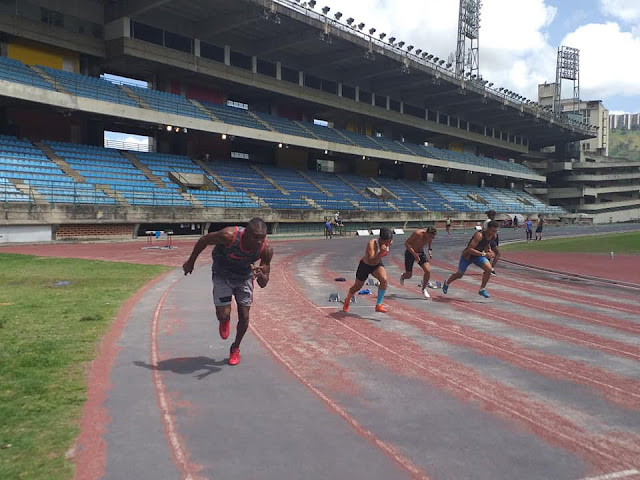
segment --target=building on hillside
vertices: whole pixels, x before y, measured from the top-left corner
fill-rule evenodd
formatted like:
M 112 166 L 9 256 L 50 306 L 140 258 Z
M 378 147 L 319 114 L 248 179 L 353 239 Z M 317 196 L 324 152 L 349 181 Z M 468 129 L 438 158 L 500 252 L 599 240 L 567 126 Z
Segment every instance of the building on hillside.
M 622 114 L 609 114 L 609 129 L 624 129 L 629 130 L 634 129 L 640 129 L 640 113 L 626 113 Z
M 577 104 L 578 112 L 573 111 L 575 107 L 573 99 L 563 99 L 560 103 L 562 112 L 581 122 L 585 122 L 590 125 L 597 128 L 597 133 L 596 137 L 579 141 L 579 147 L 581 151 L 592 152 L 602 156 L 608 156 L 609 152 L 609 144 L 608 140 L 610 124 L 608 111 L 600 100 L 592 100 L 588 101 L 582 100 Z M 538 103 L 544 107 L 553 107 L 554 103 L 554 96 L 556 87 L 556 83 L 547 83 L 538 85 Z

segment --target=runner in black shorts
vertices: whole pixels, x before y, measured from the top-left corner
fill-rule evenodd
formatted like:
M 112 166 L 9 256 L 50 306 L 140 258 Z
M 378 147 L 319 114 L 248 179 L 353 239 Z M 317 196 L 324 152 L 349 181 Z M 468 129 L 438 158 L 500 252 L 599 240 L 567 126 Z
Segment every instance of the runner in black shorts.
M 431 259 L 432 243 L 437 233 L 436 227 L 429 227 L 426 229 L 416 230 L 405 242 L 406 249 L 405 254 L 405 270 L 400 279 L 400 283 L 404 286 L 404 281 L 411 278 L 413 267 L 416 261 L 423 271 L 422 291 L 425 298 L 430 298 L 428 290 L 428 284 L 430 277 L 430 269 L 429 260 Z M 428 244 L 428 258 L 425 253 L 424 249 Z
M 388 285 L 386 270 L 382 262 L 382 258 L 386 256 L 393 241 L 393 233 L 387 228 L 382 228 L 378 239 L 373 239 L 368 242 L 366 247 L 365 254 L 360 261 L 356 274 L 356 280 L 354 284 L 350 289 L 344 302 L 343 311 L 348 313 L 351 300 L 354 294 L 361 290 L 370 274 L 380 282 L 375 310 L 377 312 L 386 313 L 386 309 L 382 304 L 385 293 Z

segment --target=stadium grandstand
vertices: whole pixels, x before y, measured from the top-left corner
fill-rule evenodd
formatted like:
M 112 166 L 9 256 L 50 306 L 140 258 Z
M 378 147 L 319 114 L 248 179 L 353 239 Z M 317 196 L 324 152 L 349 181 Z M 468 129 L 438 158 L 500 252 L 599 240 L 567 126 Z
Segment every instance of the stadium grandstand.
M 0 3 L 0 94 L 2 105 L 0 135 L 0 204 L 3 210 L 0 241 L 41 240 L 97 235 L 91 226 L 100 225 L 99 236 L 134 235 L 161 226 L 192 234 L 190 226 L 242 222 L 258 214 L 267 220 L 272 232 L 295 232 L 307 225 L 322 227 L 323 219 L 337 211 L 354 228 L 360 225 L 410 225 L 443 222 L 447 216 L 458 222 L 475 224 L 489 208 L 502 213 L 543 214 L 559 220 L 574 208 L 570 201 L 554 206 L 545 203 L 551 190 L 569 179 L 553 177 L 552 189 L 547 185 L 547 171 L 531 160 L 544 158 L 543 150 L 551 146 L 564 153 L 565 146 L 596 137 L 598 128 L 549 109 L 483 79 L 457 75 L 452 64 L 416 47 L 400 45 L 384 34 L 355 24 L 338 12 L 320 11 L 296 1 L 234 0 L 180 2 L 176 0 L 85 1 L 82 9 L 67 9 L 63 3 L 18 0 Z M 148 137 L 148 152 L 104 142 L 105 130 Z

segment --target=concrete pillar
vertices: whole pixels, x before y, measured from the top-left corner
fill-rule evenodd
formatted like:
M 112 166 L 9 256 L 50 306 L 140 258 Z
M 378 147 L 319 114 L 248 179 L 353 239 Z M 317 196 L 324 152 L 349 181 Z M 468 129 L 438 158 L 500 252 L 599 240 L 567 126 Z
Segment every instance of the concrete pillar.
M 276 62 L 276 79 L 278 80 L 282 80 L 282 66 L 281 62 Z
M 389 110 L 390 110 L 391 104 L 391 100 L 390 96 L 387 96 L 386 99 L 386 109 Z
M 487 136 L 487 128 L 485 125 L 484 130 L 484 135 Z
M 436 123 L 439 123 L 440 119 L 440 115 L 439 111 L 436 111 Z
M 494 138 L 495 138 L 495 128 L 492 128 L 492 130 L 491 137 Z
M 360 100 L 360 88 L 361 87 L 357 86 L 355 88 L 355 101 L 359 102 Z
M 376 102 L 376 97 L 375 93 L 372 93 L 371 96 L 371 105 L 374 106 L 375 106 Z
M 256 74 L 258 73 L 258 61 L 257 56 L 252 56 L 252 71 L 255 75 Z
M 400 113 L 403 114 L 404 114 L 404 103 L 402 100 L 400 103 Z
M 201 43 L 200 39 L 196 38 L 195 40 L 194 38 L 194 54 L 196 57 L 200 57 L 201 55 Z
M 429 112 L 427 108 L 425 108 L 425 120 L 428 120 L 428 114 Z
M 343 96 L 343 85 L 342 83 L 338 83 L 338 96 L 341 97 Z
M 224 50 L 224 61 L 225 65 L 229 66 L 230 64 L 230 55 L 231 53 L 230 46 L 225 45 Z
M 304 73 L 303 71 L 299 71 L 299 78 L 298 80 L 299 86 L 304 86 Z
M 465 130 L 470 131 L 470 122 L 467 122 L 467 129 Z
M 130 17 L 125 17 L 122 19 L 123 23 L 123 28 L 124 32 L 123 33 L 124 37 L 130 38 L 131 36 L 131 24 Z

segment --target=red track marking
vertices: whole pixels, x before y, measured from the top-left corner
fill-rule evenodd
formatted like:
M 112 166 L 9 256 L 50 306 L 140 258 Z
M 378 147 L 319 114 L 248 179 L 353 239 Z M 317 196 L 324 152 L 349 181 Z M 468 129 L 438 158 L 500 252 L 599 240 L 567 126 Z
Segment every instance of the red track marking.
M 325 392 L 316 386 L 319 382 L 326 389 L 334 390 L 343 394 L 348 393 L 354 396 L 359 394 L 359 389 L 356 383 L 351 380 L 347 372 L 333 361 L 330 353 L 336 343 L 326 344 L 326 332 L 318 324 L 300 323 L 301 318 L 308 318 L 308 307 L 296 305 L 294 309 L 288 304 L 284 306 L 280 299 L 290 296 L 290 291 L 277 279 L 273 268 L 268 293 L 257 292 L 259 306 L 252 314 L 251 330 L 265 347 L 287 370 L 326 404 L 330 410 L 342 418 L 359 435 L 369 441 L 410 474 L 412 478 L 428 480 L 428 475 L 399 453 L 394 446 L 377 438 L 374 433 L 364 427 Z M 318 334 L 322 348 L 316 347 L 309 342 L 302 340 L 301 336 L 310 333 Z M 300 255 L 299 253 L 283 259 L 281 266 Z
M 389 299 L 386 303 L 392 307 L 388 315 L 395 320 L 410 324 L 429 335 L 449 343 L 469 348 L 483 355 L 495 357 L 524 369 L 543 375 L 597 388 L 611 401 L 630 409 L 640 409 L 640 382 L 616 374 L 556 355 L 543 353 L 519 344 L 511 340 L 487 334 L 470 327 L 463 326 L 444 318 L 403 304 Z M 322 269 L 324 278 L 334 278 L 337 274 L 326 269 L 326 258 Z M 481 313 L 474 309 L 460 305 L 478 315 L 485 315 L 484 308 Z M 640 360 L 640 348 L 637 355 L 630 354 L 634 360 Z
M 564 290 L 559 294 L 557 289 L 550 288 L 531 283 L 516 281 L 509 272 L 508 276 L 501 276 L 492 278 L 492 283 L 496 283 L 500 285 L 509 286 L 520 289 L 542 294 L 550 297 L 559 298 L 565 300 L 572 300 L 580 303 L 584 305 L 591 305 L 604 308 L 616 310 L 623 312 L 640 314 L 640 306 L 636 307 L 630 306 L 628 303 L 623 306 L 607 301 L 607 297 L 601 301 L 597 301 L 592 297 L 570 293 Z
M 162 378 L 161 372 L 157 369 L 152 369 L 153 380 L 158 399 L 158 403 L 165 431 L 174 462 L 180 472 L 182 480 L 200 480 L 198 473 L 201 467 L 190 462 L 188 456 L 184 443 L 177 430 L 170 403 Z M 150 339 L 150 364 L 155 366 L 159 364 L 158 349 L 158 329 L 159 321 L 166 297 L 177 283 L 177 280 L 168 286 L 158 303 L 152 317 Z
M 640 455 L 640 438 L 626 434 L 624 439 L 611 435 L 590 434 L 543 404 L 530 399 L 516 390 L 498 382 L 486 379 L 473 369 L 453 361 L 445 356 L 425 352 L 406 336 L 381 330 L 356 316 L 329 313 L 312 303 L 288 278 L 285 265 L 281 270 L 283 279 L 295 296 L 289 295 L 288 303 L 299 311 L 303 311 L 308 322 L 316 321 L 323 323 L 325 335 L 332 334 L 348 342 L 351 351 L 366 354 L 372 362 L 405 375 L 411 375 L 446 388 L 465 400 L 475 399 L 483 402 L 485 409 L 524 425 L 548 443 L 576 452 L 600 472 L 608 472 L 631 467 Z M 350 323 L 342 321 L 335 317 L 342 317 Z M 327 325 L 326 318 L 332 321 Z
M 509 325 L 516 325 L 525 329 L 550 338 L 577 344 L 604 351 L 610 354 L 635 360 L 640 359 L 640 348 L 626 343 L 608 339 L 572 328 L 537 319 L 515 314 L 504 310 L 497 309 L 485 303 L 482 308 L 482 314 Z M 452 297 L 448 297 L 448 304 L 477 314 L 478 310 Z M 433 301 L 441 301 L 442 297 L 436 297 Z M 406 288 L 392 282 L 397 288 Z
M 110 378 L 115 359 L 120 349 L 117 344 L 135 306 L 147 291 L 166 277 L 169 272 L 160 275 L 146 284 L 125 302 L 120 309 L 117 316 L 100 342 L 96 358 L 92 361 L 88 381 L 87 400 L 83 408 L 82 417 L 80 421 L 80 432 L 75 443 L 75 458 L 76 470 L 75 479 L 80 480 L 90 480 L 104 478 L 106 466 L 106 444 L 103 437 L 110 419 L 104 403 L 108 392 L 111 388 Z
M 629 333 L 640 334 L 640 325 L 630 321 L 615 318 L 594 312 L 582 313 L 577 309 L 547 302 L 541 300 L 531 303 L 511 295 L 498 292 L 492 292 L 492 298 L 501 300 L 528 307 L 535 310 L 547 311 L 552 313 L 566 316 L 583 322 L 603 325 L 611 328 Z M 477 287 L 472 287 L 463 277 L 454 284 L 453 288 L 459 287 L 465 290 L 474 292 L 477 295 Z M 448 266 L 439 262 L 432 262 L 433 265 L 446 270 L 452 270 Z
M 537 252 L 508 252 L 505 258 L 521 263 L 589 276 L 595 276 L 606 279 L 611 279 L 634 283 L 638 283 L 640 279 L 638 272 L 640 268 L 640 255 L 616 255 L 613 260 L 607 255 L 581 253 Z

